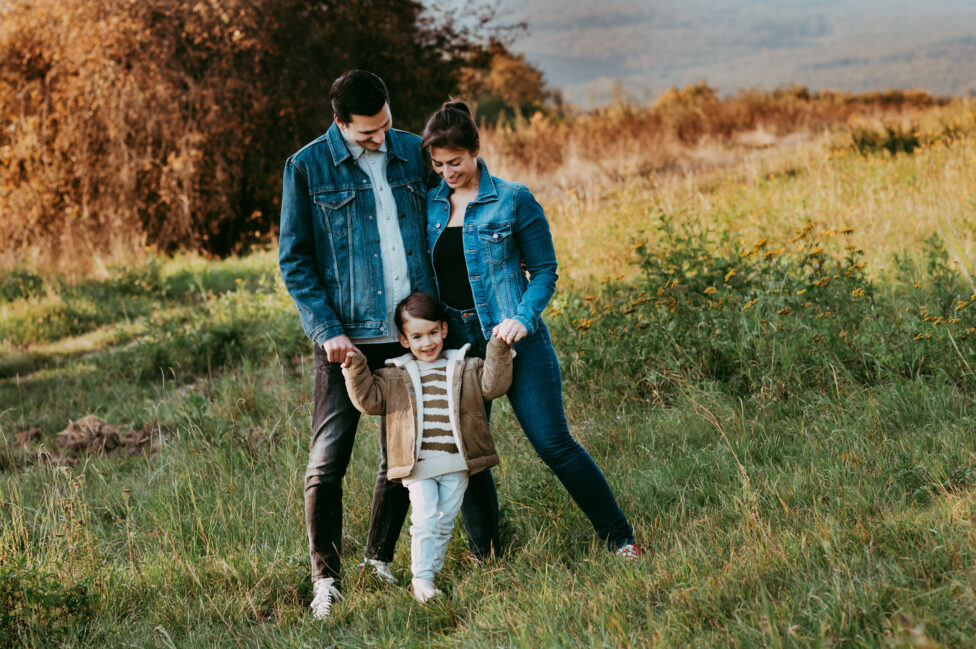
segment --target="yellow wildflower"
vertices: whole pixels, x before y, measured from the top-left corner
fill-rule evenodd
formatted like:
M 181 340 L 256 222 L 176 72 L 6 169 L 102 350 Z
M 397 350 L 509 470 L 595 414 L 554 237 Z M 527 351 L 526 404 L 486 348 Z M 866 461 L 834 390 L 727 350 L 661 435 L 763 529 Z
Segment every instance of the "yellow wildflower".
M 724 282 L 728 282 L 736 273 L 735 269 L 731 269 L 733 270 L 728 271 L 724 278 Z
M 966 307 L 969 303 L 970 302 L 963 301 L 959 301 L 954 311 L 958 311 Z
M 713 294 L 716 292 L 716 288 L 714 286 L 710 286 L 703 290 L 705 294 Z

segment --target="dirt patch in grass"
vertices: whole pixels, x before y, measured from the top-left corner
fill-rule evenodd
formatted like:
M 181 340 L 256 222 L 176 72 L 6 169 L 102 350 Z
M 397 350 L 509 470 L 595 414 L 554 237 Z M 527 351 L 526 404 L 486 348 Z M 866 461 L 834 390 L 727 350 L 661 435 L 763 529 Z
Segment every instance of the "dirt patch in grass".
M 55 464 L 73 464 L 83 457 L 102 454 L 113 455 L 125 452 L 133 455 L 145 452 L 151 453 L 157 450 L 152 442 L 154 433 L 161 431 L 155 422 L 148 422 L 138 430 L 110 424 L 93 415 L 89 415 L 70 422 L 68 426 L 56 435 L 56 443 L 51 447 L 46 447 L 42 444 L 43 432 L 40 428 L 31 428 L 15 434 L 13 447 L 0 448 L 0 470 L 18 468 L 32 464 L 48 465 Z
M 126 430 L 107 423 L 91 414 L 78 420 L 70 422 L 67 428 L 58 433 L 58 444 L 64 451 L 73 456 L 81 456 L 102 453 L 110 454 L 125 451 L 134 454 L 151 449 L 152 433 L 155 427 L 153 423 L 148 423 L 138 430 Z

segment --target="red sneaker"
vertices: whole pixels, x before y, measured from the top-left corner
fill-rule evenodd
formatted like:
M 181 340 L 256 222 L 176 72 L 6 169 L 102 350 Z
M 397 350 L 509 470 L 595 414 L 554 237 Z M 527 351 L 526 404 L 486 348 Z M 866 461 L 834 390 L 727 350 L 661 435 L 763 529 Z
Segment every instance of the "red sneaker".
M 636 561 L 642 558 L 644 553 L 640 547 L 633 543 L 629 543 L 622 546 L 615 551 L 615 555 L 629 561 Z

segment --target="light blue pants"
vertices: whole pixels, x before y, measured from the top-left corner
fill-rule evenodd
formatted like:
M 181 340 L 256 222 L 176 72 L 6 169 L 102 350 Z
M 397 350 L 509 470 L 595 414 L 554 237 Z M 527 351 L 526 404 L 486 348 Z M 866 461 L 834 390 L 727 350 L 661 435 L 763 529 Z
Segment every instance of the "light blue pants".
M 411 481 L 407 484 L 412 511 L 410 532 L 411 536 L 411 568 L 414 579 L 422 579 L 433 580 L 435 575 L 443 566 L 446 549 L 452 533 L 454 520 L 460 508 L 468 482 L 468 473 L 463 471 L 445 474 L 434 478 Z

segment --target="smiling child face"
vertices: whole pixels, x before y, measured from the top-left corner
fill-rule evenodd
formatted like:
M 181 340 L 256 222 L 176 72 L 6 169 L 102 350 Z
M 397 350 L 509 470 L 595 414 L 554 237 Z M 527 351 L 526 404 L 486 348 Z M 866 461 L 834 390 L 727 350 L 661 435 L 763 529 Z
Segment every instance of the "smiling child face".
M 399 334 L 399 340 L 402 346 L 409 349 L 415 358 L 420 361 L 429 362 L 436 360 L 440 355 L 443 348 L 444 339 L 447 333 L 447 323 L 443 321 L 432 321 L 412 316 L 404 310 L 402 326 L 403 332 Z

